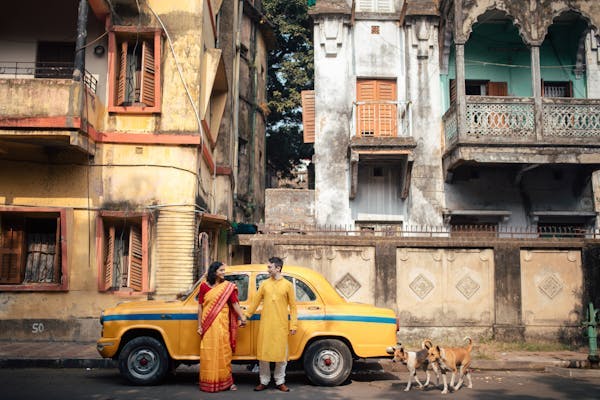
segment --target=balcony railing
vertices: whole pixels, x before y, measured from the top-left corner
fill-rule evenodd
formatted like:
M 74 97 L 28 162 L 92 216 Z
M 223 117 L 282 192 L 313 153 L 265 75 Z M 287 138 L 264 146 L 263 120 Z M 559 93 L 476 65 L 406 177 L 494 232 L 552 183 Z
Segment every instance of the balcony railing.
M 500 97 L 466 96 L 466 109 L 464 121 L 459 121 L 457 116 L 456 105 L 452 105 L 443 117 L 446 142 L 446 149 L 457 143 L 504 144 L 545 144 L 572 143 L 572 140 L 596 142 L 600 136 L 600 99 L 542 98 L 542 126 L 536 126 L 534 99 L 525 97 Z
M 5 61 L 0 61 L 0 78 L 16 78 L 20 79 L 35 78 L 68 79 L 73 79 L 74 63 L 46 62 L 27 62 Z M 84 76 L 84 83 L 92 93 L 96 93 L 98 81 L 96 77 L 86 70 Z
M 354 116 L 356 136 L 365 137 L 407 137 L 411 136 L 411 110 L 409 102 L 387 101 L 360 101 L 354 103 Z

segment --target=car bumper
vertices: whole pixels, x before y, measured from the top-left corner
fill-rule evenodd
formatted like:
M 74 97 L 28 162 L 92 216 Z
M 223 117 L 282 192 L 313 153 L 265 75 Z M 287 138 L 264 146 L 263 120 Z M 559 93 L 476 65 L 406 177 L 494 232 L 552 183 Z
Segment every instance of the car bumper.
M 117 338 L 102 338 L 97 341 L 96 347 L 99 354 L 104 358 L 113 358 L 116 354 L 119 347 L 120 340 Z

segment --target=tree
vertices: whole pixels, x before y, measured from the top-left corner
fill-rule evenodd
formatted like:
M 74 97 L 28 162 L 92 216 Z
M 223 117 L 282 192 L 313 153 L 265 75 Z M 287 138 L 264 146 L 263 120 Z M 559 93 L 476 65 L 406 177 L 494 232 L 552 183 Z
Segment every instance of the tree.
M 294 167 L 299 164 L 301 159 L 311 158 L 313 151 L 313 145 L 303 143 L 302 128 L 301 91 L 313 88 L 313 62 L 312 23 L 307 13 L 308 9 L 307 0 L 263 0 L 262 4 L 267 17 L 274 26 L 275 34 L 278 42 L 276 48 L 269 53 L 269 66 L 267 87 L 268 103 L 270 111 L 267 122 L 268 126 L 266 135 L 267 161 L 270 168 L 283 178 L 291 178 Z

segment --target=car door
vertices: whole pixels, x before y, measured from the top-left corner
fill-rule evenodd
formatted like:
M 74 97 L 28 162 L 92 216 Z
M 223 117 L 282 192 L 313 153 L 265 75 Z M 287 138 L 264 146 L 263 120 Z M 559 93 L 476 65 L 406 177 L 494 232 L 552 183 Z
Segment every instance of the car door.
M 247 309 L 249 301 L 249 286 L 250 278 L 248 273 L 234 273 L 225 275 L 225 279 L 236 284 L 238 288 L 238 297 L 240 306 L 243 312 Z M 238 328 L 236 343 L 236 350 L 233 356 L 246 357 L 252 355 L 252 329 L 249 323 L 247 326 Z

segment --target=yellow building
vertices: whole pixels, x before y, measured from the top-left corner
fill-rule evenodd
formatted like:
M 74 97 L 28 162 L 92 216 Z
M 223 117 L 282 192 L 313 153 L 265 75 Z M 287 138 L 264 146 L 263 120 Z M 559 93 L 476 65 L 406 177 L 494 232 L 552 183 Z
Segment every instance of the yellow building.
M 236 189 L 238 127 L 221 121 L 233 120 L 238 96 L 230 98 L 239 78 L 239 65 L 226 65 L 221 51 L 240 35 L 230 34 L 224 44 L 219 41 L 222 0 L 163 1 L 159 0 L 60 0 L 43 3 L 31 0 L 5 4 L 0 50 L 0 201 L 0 338 L 67 339 L 95 339 L 99 334 L 98 314 L 101 309 L 125 300 L 154 297 L 167 299 L 188 288 L 209 262 L 217 259 L 229 262 L 232 256 L 227 240 L 228 224 L 235 218 L 234 193 Z M 235 6 L 229 19 L 242 18 L 246 0 Z M 260 174 L 265 162 L 252 165 Z M 266 66 L 266 51 L 259 57 Z

